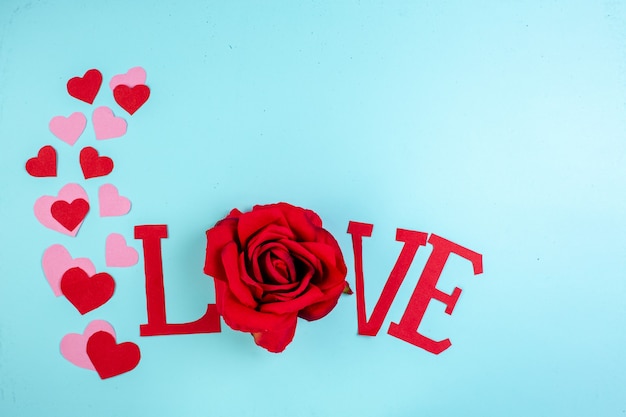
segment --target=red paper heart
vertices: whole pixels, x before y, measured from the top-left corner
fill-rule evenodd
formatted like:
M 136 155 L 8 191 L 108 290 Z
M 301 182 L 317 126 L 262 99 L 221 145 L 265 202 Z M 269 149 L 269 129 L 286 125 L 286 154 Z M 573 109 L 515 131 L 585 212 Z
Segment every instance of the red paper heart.
M 52 217 L 70 232 L 74 230 L 84 219 L 89 210 L 89 204 L 85 199 L 80 198 L 73 200 L 70 204 L 66 201 L 62 200 L 55 201 L 50 208 Z
M 98 331 L 89 337 L 86 348 L 88 356 L 101 379 L 109 378 L 130 371 L 136 367 L 140 360 L 141 356 L 139 347 L 135 344 L 131 342 L 126 342 L 117 344 L 114 336 L 107 332 L 103 331 Z
M 105 176 L 109 174 L 113 169 L 114 165 L 111 158 L 103 156 L 99 156 L 98 151 L 92 147 L 86 147 L 81 150 L 79 160 L 80 158 L 80 165 L 85 179 L 96 177 Z
M 116 102 L 131 115 L 135 113 L 148 99 L 150 95 L 150 90 L 148 86 L 142 84 L 131 87 L 124 85 L 119 85 L 114 88 L 113 93 Z
M 57 156 L 56 151 L 52 146 L 48 145 L 41 148 L 38 153 L 37 157 L 32 158 L 27 161 L 25 166 L 27 171 L 31 176 L 38 177 L 56 177 L 57 173 Z
M 67 90 L 70 95 L 82 101 L 92 104 L 99 91 L 102 81 L 102 75 L 98 69 L 90 69 L 85 73 L 83 77 L 75 77 L 70 79 L 67 83 Z
M 84 270 L 79 267 L 75 267 L 67 270 L 62 276 L 60 286 L 62 292 L 71 304 L 73 304 L 82 315 L 103 305 L 112 297 L 115 287 L 115 282 L 112 276 L 106 273 L 98 273 L 90 277 Z

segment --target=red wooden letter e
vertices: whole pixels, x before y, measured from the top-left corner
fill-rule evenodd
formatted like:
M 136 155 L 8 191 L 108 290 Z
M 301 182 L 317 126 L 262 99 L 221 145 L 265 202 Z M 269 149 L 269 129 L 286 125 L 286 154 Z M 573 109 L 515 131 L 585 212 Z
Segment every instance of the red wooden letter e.
M 387 333 L 435 354 L 439 354 L 451 346 L 450 340 L 446 339 L 439 341 L 435 341 L 419 333 L 418 329 L 431 299 L 438 300 L 446 305 L 445 313 L 451 315 L 461 293 L 461 288 L 455 287 L 451 294 L 444 293 L 435 287 L 450 254 L 454 253 L 468 260 L 472 263 L 474 275 L 483 273 L 482 255 L 454 243 L 432 233 L 428 241 L 434 247 L 429 257 L 403 315 L 399 323 L 391 323 Z

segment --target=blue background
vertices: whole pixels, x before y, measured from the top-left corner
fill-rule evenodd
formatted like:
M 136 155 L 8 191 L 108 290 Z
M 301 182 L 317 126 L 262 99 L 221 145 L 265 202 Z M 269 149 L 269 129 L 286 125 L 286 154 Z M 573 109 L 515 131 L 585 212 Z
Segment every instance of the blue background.
M 0 416 L 341 416 L 626 416 L 625 302 L 626 236 L 626 5 L 619 1 L 585 2 L 384 2 L 373 1 L 243 2 L 1 1 L 0 6 L 0 207 Z M 223 327 L 222 333 L 139 338 L 139 325 L 147 321 L 142 264 L 129 268 L 105 268 L 104 239 L 111 232 L 122 233 L 137 250 L 141 243 L 132 239 L 134 225 L 167 223 L 170 237 L 163 244 L 168 319 L 174 322 L 196 320 L 214 298 L 211 280 L 202 274 L 206 230 L 231 209 L 284 200 L 317 211 L 341 245 L 354 283 L 352 247 L 346 229 L 350 220 L 374 223 L 374 235 L 364 241 L 366 297 L 370 313 L 401 247 L 394 239 L 396 227 L 435 233 L 484 255 L 484 274 L 473 277 L 469 262 L 451 257 L 438 286 L 448 293 L 456 285 L 464 290 L 451 317 L 433 301 L 419 330 L 434 339 L 450 338 L 453 346 L 438 357 L 386 334 L 389 322 L 399 321 L 431 248 L 421 248 L 377 338 L 357 336 L 355 297 L 344 296 L 332 314 L 317 322 L 300 322 L 294 342 L 279 356 L 255 347 L 250 336 Z M 91 257 L 98 271 L 109 271 L 117 280 L 116 294 L 108 304 L 82 317 L 64 298 L 54 298 L 40 268 L 43 250 L 56 242 L 65 245 L 74 257 Z M 68 363 L 59 353 L 59 342 L 66 333 L 81 333 L 90 320 L 105 319 L 115 327 L 119 340 L 138 343 L 143 359 L 134 371 L 108 380 Z M 46 229 L 33 217 L 32 206 L 41 195 L 54 195 L 69 181 L 84 185 L 93 206 L 76 239 Z M 98 105 L 107 105 L 129 122 L 124 138 L 96 142 L 90 120 L 80 141 L 71 148 L 47 130 L 51 117 L 81 111 L 89 117 Z M 152 96 L 132 118 L 117 106 L 107 85 L 111 77 L 138 65 L 145 67 Z M 110 181 L 134 204 L 127 216 L 101 219 L 97 214 L 97 188 Z M 82 146 L 92 146 L 115 160 L 116 168 L 108 177 L 83 181 L 77 154 Z M 96 67 L 105 79 L 93 107 L 66 94 L 66 81 Z M 48 143 L 59 152 L 59 177 L 43 179 L 27 176 L 23 163 Z

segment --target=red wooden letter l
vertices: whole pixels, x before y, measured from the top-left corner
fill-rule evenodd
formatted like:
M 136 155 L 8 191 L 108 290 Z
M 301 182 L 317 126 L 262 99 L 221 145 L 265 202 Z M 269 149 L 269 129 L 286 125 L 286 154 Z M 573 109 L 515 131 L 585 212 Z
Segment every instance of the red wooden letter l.
M 147 315 L 148 323 L 140 325 L 140 336 L 172 335 L 177 334 L 211 333 L 220 332 L 220 317 L 214 304 L 208 304 L 205 314 L 195 322 L 167 324 L 165 304 L 165 296 L 163 282 L 161 239 L 168 237 L 167 225 L 144 225 L 135 227 L 135 239 L 143 240 L 146 296 Z

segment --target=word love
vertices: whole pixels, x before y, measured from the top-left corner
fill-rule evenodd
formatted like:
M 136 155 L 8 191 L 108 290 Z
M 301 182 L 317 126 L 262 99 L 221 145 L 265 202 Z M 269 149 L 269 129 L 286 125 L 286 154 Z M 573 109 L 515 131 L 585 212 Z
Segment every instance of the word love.
M 352 237 L 355 267 L 358 334 L 370 336 L 377 335 L 419 248 L 428 244 L 432 245 L 432 251 L 425 265 L 403 315 L 398 323 L 392 322 L 389 327 L 388 334 L 434 354 L 439 354 L 451 346 L 450 339 L 434 340 L 420 333 L 419 328 L 431 300 L 436 300 L 444 304 L 446 313 L 451 316 L 462 290 L 456 286 L 450 295 L 441 291 L 436 286 L 446 263 L 452 253 L 472 263 L 474 276 L 483 272 L 482 255 L 434 234 L 402 229 L 397 229 L 396 241 L 403 242 L 403 247 L 369 319 L 366 317 L 363 260 L 363 238 L 372 236 L 373 224 L 350 221 L 347 231 Z M 196 321 L 185 323 L 168 323 L 166 314 L 162 259 L 161 240 L 168 237 L 167 225 L 144 225 L 135 227 L 135 239 L 143 240 L 147 317 L 147 323 L 140 326 L 140 336 L 148 336 L 221 332 L 220 319 L 215 304 L 208 304 L 205 314 Z

